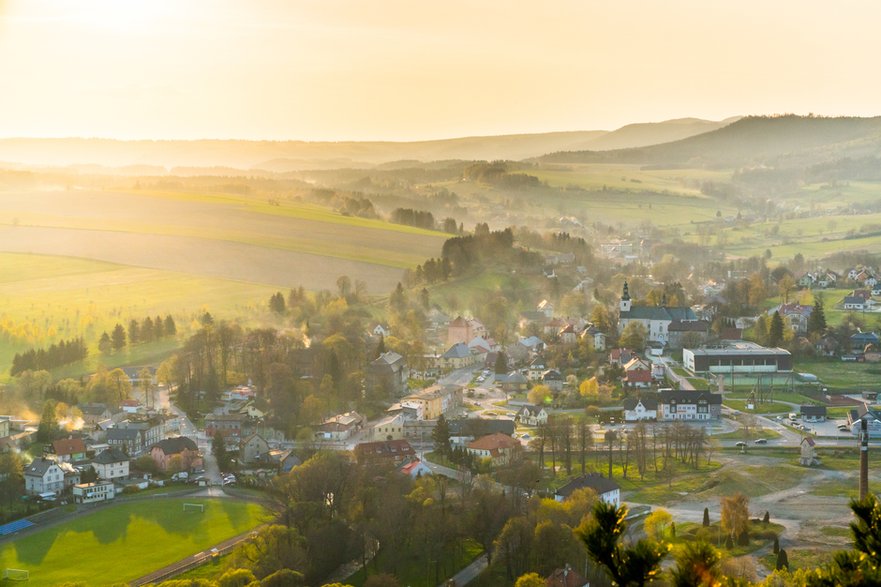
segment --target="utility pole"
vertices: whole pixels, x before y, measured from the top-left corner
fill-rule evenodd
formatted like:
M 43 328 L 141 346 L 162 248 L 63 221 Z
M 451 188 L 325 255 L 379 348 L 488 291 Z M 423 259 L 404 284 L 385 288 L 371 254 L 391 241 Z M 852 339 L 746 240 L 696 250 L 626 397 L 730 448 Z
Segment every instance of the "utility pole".
M 859 489 L 859 496 L 860 500 L 865 500 L 868 493 L 868 430 L 866 417 L 861 419 L 860 442 L 860 466 Z

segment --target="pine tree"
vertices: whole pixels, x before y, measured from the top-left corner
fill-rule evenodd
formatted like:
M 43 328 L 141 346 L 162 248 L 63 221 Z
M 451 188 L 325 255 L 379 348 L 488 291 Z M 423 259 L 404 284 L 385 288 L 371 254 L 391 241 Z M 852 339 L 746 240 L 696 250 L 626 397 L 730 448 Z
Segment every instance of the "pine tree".
M 450 431 L 448 423 L 443 414 L 441 414 L 438 419 L 432 434 L 436 450 L 444 455 L 450 455 Z
M 705 527 L 709 527 L 710 523 L 710 521 L 709 512 L 707 507 L 705 507 L 703 515 L 703 526 Z
M 504 351 L 499 351 L 497 355 L 494 367 L 495 374 L 503 374 L 507 373 L 508 369 L 508 362 L 507 357 Z
M 818 296 L 815 301 L 812 312 L 808 320 L 807 330 L 809 335 L 813 335 L 822 336 L 827 327 L 823 304 L 822 298 Z
M 277 292 L 270 297 L 269 306 L 271 311 L 278 314 L 285 314 L 285 300 L 283 295 L 281 292 Z
M 769 525 L 770 519 L 769 511 L 766 511 L 763 518 L 763 522 L 766 526 L 768 523 Z
M 129 322 L 128 333 L 128 337 L 130 344 L 136 344 L 141 341 L 140 326 L 137 320 L 133 319 Z
M 773 553 L 777 555 L 780 549 L 779 544 L 779 537 L 775 536 L 774 538 L 773 547 Z
M 101 336 L 98 345 L 99 351 L 104 354 L 109 354 L 112 350 L 112 343 L 109 335 L 105 330 Z
M 142 340 L 145 342 L 151 342 L 154 337 L 154 330 L 153 321 L 148 315 L 142 322 L 140 333 Z
M 384 335 L 380 334 L 380 339 L 377 345 L 375 356 L 377 358 L 387 351 L 384 342 Z
M 176 325 L 174 320 L 170 314 L 166 316 L 164 327 L 164 336 L 172 336 L 176 335 Z M 210 314 L 206 312 L 202 319 L 204 319 L 206 315 L 210 320 L 211 323 L 213 323 L 213 319 Z
M 774 347 L 778 346 L 783 342 L 784 332 L 784 328 L 783 321 L 778 311 L 775 311 L 770 323 L 768 336 L 769 342 L 769 346 Z
M 112 332 L 111 337 L 112 347 L 114 351 L 118 351 L 122 349 L 126 344 L 126 335 L 125 328 L 121 324 L 117 323 Z

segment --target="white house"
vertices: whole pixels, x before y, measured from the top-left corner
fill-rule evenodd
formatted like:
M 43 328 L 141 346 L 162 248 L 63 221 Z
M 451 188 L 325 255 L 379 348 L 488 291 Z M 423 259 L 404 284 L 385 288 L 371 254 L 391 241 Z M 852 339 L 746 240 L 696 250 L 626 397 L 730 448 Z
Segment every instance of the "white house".
M 532 426 L 542 425 L 547 423 L 548 413 L 542 405 L 524 405 L 515 415 L 515 420 L 525 425 Z
M 97 474 L 99 479 L 106 480 L 124 479 L 129 477 L 130 472 L 130 457 L 117 448 L 108 448 L 95 457 L 92 461 L 92 467 Z
M 633 305 L 630 297 L 628 285 L 625 281 L 619 307 L 619 320 L 618 324 L 619 334 L 623 332 L 627 325 L 634 322 L 642 324 L 645 328 L 648 335 L 647 342 L 658 342 L 666 345 L 668 338 L 668 327 L 674 320 L 684 322 L 697 320 L 697 316 L 691 308 L 685 307 L 651 306 L 645 306 Z
M 658 402 L 657 398 L 644 397 L 638 398 L 629 398 L 624 400 L 623 404 L 625 421 L 632 422 L 650 420 L 657 420 L 657 412 Z
M 571 481 L 557 490 L 554 496 L 555 500 L 561 502 L 570 497 L 572 493 L 580 489 L 588 488 L 593 490 L 601 500 L 608 504 L 618 507 L 620 504 L 620 487 L 615 481 L 607 478 L 597 473 L 591 473 L 576 478 Z
M 64 472 L 56 461 L 44 458 L 36 458 L 24 470 L 25 489 L 27 494 L 36 495 L 47 492 L 59 492 L 63 490 L 64 486 Z

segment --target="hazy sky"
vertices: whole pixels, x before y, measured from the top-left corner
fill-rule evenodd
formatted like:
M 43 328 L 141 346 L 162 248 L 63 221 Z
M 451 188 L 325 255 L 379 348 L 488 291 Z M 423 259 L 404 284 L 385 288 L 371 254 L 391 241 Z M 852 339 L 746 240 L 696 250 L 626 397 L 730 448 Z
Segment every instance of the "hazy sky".
M 446 0 L 431 2 L 415 0 L 0 0 L 0 136 L 93 136 L 127 138 L 410 139 L 557 130 L 611 129 L 627 123 L 691 116 L 715 119 L 741 114 L 802 113 L 881 115 L 880 36 L 881 3 L 876 0 L 834 2 L 802 0 L 570 0 Z

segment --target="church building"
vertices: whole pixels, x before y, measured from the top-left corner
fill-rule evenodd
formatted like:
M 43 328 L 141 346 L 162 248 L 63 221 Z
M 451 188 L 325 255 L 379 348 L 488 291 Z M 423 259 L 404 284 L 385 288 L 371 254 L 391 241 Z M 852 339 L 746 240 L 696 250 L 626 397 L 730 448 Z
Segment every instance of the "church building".
M 660 343 L 666 345 L 668 340 L 669 325 L 675 321 L 680 322 L 696 321 L 697 317 L 691 308 L 687 307 L 652 306 L 634 305 L 630 297 L 628 283 L 625 281 L 619 307 L 618 333 L 622 333 L 626 326 L 632 322 L 638 322 L 644 325 L 648 334 L 647 341 Z

